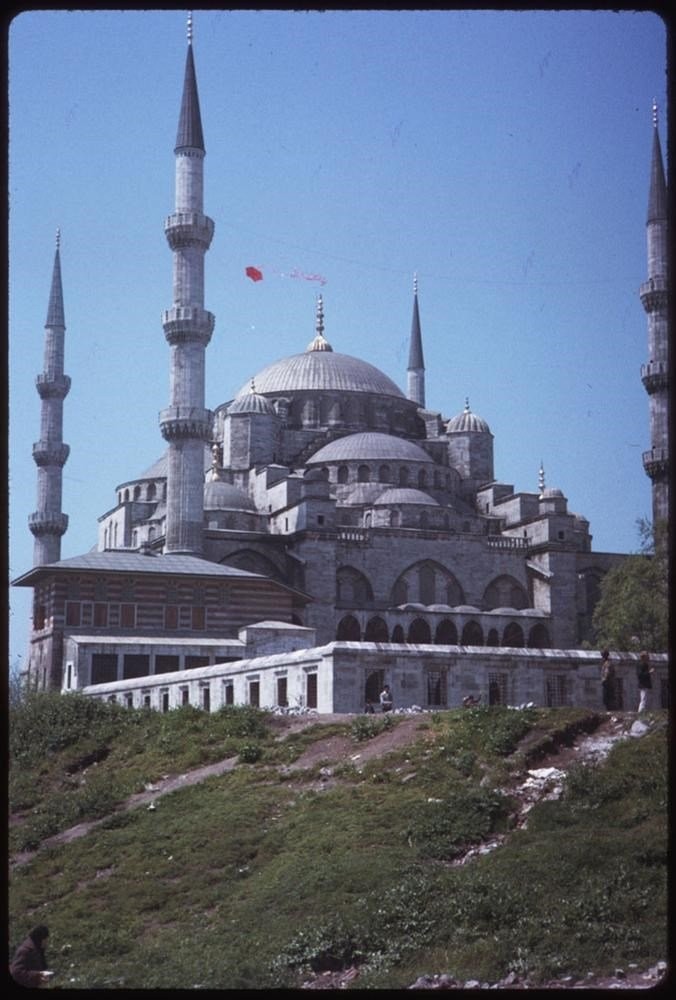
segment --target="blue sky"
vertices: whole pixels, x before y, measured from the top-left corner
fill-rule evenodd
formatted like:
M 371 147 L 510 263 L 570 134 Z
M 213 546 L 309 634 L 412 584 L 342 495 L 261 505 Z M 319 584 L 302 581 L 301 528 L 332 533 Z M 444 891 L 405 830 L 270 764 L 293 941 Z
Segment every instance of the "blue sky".
M 661 142 L 666 151 L 666 28 L 656 13 L 625 11 L 320 11 L 206 10 L 194 14 L 194 49 L 205 139 L 205 210 L 217 227 L 206 261 L 205 304 L 217 321 L 207 354 L 207 406 L 225 403 L 266 364 L 304 349 L 313 336 L 316 295 L 324 296 L 325 335 L 335 349 L 373 363 L 405 390 L 414 273 L 418 275 L 428 406 L 449 418 L 462 410 L 466 399 L 493 431 L 496 479 L 535 491 L 542 460 L 547 484 L 563 489 L 571 510 L 589 518 L 596 550 L 620 552 L 638 548 L 637 518 L 650 516 L 650 488 L 640 456 L 650 446 L 647 397 L 640 381 L 640 365 L 647 361 L 647 326 L 637 289 L 647 276 L 645 233 L 654 97 L 659 105 Z M 61 557 L 84 553 L 97 543 L 97 518 L 115 504 L 115 485 L 137 476 L 164 452 L 157 414 L 169 401 L 169 359 L 160 313 L 171 305 L 172 259 L 163 234 L 163 220 L 173 210 L 175 141 L 186 48 L 185 11 L 59 11 L 24 11 L 9 26 L 10 577 L 30 569 L 33 545 L 26 518 L 36 507 L 36 470 L 30 451 L 40 432 L 35 376 L 42 370 L 45 322 L 56 234 L 60 228 L 66 326 L 65 370 L 73 384 L 64 406 L 64 439 L 72 449 L 63 476 L 63 509 L 71 518 Z M 10 663 L 26 653 L 31 595 L 21 588 L 10 593 Z M 244 273 L 251 264 L 264 271 L 255 284 Z

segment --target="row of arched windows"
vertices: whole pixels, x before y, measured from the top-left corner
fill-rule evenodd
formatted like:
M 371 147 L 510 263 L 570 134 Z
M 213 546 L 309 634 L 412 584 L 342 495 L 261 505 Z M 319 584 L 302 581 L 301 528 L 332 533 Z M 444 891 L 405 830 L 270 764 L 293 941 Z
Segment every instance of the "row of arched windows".
M 419 603 L 424 605 L 443 604 L 453 607 L 466 603 L 463 589 L 453 573 L 431 560 L 426 560 L 410 567 L 399 576 L 391 589 L 389 597 L 392 604 L 396 606 L 411 603 Z M 485 588 L 481 604 L 482 609 L 510 608 L 521 610 L 530 606 L 529 597 L 525 588 L 514 578 L 508 575 L 503 575 L 496 578 Z M 374 598 L 373 588 L 367 576 L 353 567 L 345 566 L 339 569 L 336 576 L 336 595 L 338 603 L 361 607 L 368 605 Z
M 159 499 L 157 484 L 154 482 L 150 482 L 143 485 L 137 484 L 132 488 L 128 487 L 119 491 L 118 499 L 120 503 L 134 501 L 151 501 Z
M 393 468 L 387 464 L 380 465 L 377 469 L 366 464 L 360 464 L 356 470 L 356 482 L 365 483 L 374 482 L 397 485 L 401 487 L 416 487 L 422 490 L 430 488 L 441 489 L 451 489 L 451 472 L 443 473 L 438 468 L 431 472 L 425 468 L 420 468 L 417 474 L 407 466 L 402 465 L 397 468 Z M 346 465 L 339 465 L 337 471 L 337 483 L 344 484 L 355 480 L 350 478 L 350 467 Z
M 523 628 L 516 622 L 509 622 L 500 634 L 499 628 L 492 627 L 485 632 L 477 621 L 471 620 L 465 623 L 460 634 L 454 622 L 449 619 L 443 619 L 435 625 L 420 617 L 413 619 L 408 625 L 396 624 L 391 631 L 383 617 L 375 616 L 368 620 L 363 631 L 359 622 L 353 615 L 347 615 L 341 619 L 337 626 L 336 639 L 340 641 L 408 643 L 445 645 L 498 646 L 520 648 L 550 648 L 550 640 L 547 628 L 541 623 L 535 623 L 525 635 Z

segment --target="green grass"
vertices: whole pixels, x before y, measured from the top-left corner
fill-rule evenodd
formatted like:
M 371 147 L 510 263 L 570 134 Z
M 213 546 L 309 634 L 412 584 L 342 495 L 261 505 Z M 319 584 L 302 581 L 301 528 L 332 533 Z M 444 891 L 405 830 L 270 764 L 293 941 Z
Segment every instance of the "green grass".
M 513 805 L 501 782 L 523 771 L 524 750 L 591 723 L 585 711 L 479 709 L 442 712 L 430 717 L 413 745 L 361 766 L 334 769 L 341 780 L 319 791 L 315 771 L 284 776 L 282 768 L 322 735 L 348 735 L 359 745 L 378 733 L 353 724 L 316 725 L 279 743 L 265 714 L 241 709 L 210 715 L 191 710 L 161 714 L 123 710 L 75 698 L 62 708 L 46 697 L 43 714 L 38 699 L 13 721 L 10 787 L 27 814 L 13 833 L 15 845 L 36 834 L 38 818 L 48 827 L 68 823 L 68 808 L 90 819 L 138 784 L 256 746 L 251 762 L 158 799 L 156 809 L 113 814 L 87 836 L 58 848 L 42 848 L 29 863 L 12 871 L 9 892 L 11 948 L 38 921 L 50 925 L 49 965 L 57 971 L 55 986 L 86 989 L 295 988 L 314 971 L 360 964 L 354 988 L 400 989 L 423 973 L 448 972 L 461 979 L 495 980 L 514 970 L 536 982 L 555 975 L 610 971 L 631 961 L 646 966 L 666 956 L 667 784 L 666 727 L 616 746 L 603 766 L 575 769 L 560 802 L 544 802 L 530 811 L 527 829 L 512 832 L 505 846 L 459 869 L 450 864 L 461 850 L 507 828 Z M 90 800 L 68 782 L 82 773 L 102 797 Z M 94 754 L 100 758 L 69 774 L 68 769 Z

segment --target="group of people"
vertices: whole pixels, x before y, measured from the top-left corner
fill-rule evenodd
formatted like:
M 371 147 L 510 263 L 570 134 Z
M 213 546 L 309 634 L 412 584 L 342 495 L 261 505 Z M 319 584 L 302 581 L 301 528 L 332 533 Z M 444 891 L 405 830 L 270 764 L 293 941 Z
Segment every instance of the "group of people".
M 603 705 L 607 712 L 617 708 L 615 667 L 611 659 L 609 650 L 604 649 L 601 654 L 601 678 Z M 644 651 L 640 655 L 637 665 L 637 681 L 639 693 L 639 699 L 638 712 L 645 712 L 650 706 L 650 697 L 652 689 L 652 676 L 654 672 L 654 668 L 650 666 L 649 654 Z

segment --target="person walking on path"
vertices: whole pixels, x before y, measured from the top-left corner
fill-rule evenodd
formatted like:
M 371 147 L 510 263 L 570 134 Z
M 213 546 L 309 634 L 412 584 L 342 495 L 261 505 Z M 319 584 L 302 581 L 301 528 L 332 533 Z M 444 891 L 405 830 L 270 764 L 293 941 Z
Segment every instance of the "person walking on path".
M 615 669 L 610 657 L 609 650 L 604 649 L 601 654 L 601 679 L 603 704 L 606 711 L 612 711 L 615 707 Z
M 639 661 L 637 665 L 637 677 L 639 693 L 639 700 L 638 713 L 646 711 L 649 707 L 652 689 L 652 675 L 654 672 L 654 668 L 650 666 L 649 654 L 645 651 L 640 654 Z
M 53 974 L 52 972 L 47 970 L 47 963 L 44 948 L 44 943 L 49 935 L 49 929 L 44 925 L 37 925 L 18 947 L 10 963 L 10 973 L 15 982 L 24 988 L 38 988 L 44 985 Z

